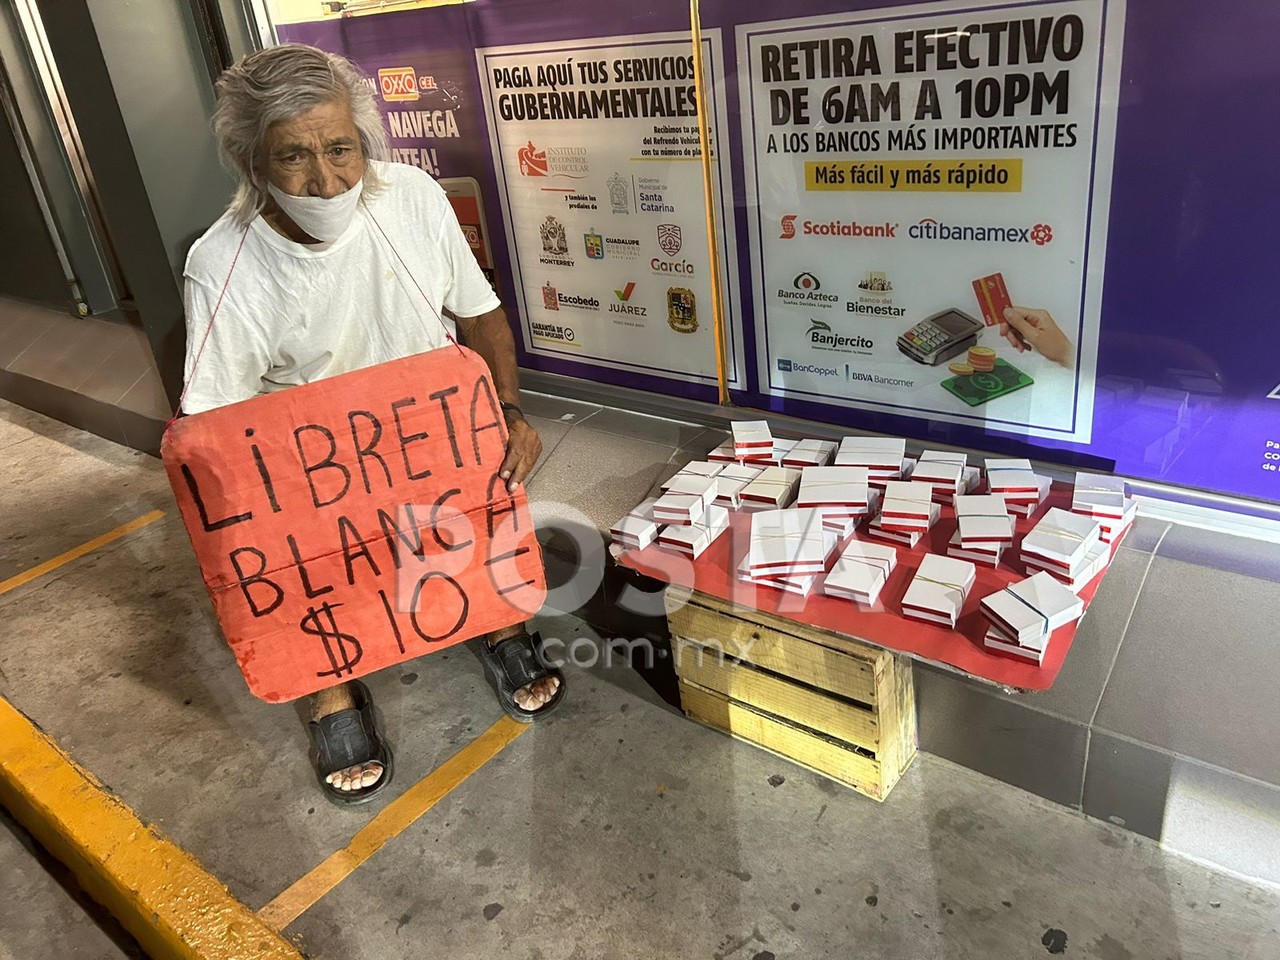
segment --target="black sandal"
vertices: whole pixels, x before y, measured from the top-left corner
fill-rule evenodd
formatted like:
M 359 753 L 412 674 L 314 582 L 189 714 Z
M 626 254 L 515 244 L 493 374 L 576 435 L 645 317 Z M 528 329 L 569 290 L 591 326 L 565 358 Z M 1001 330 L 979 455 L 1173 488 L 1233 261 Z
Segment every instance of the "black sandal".
M 487 637 L 481 639 L 484 649 L 484 663 L 491 682 L 495 686 L 501 706 L 508 716 L 522 723 L 530 723 L 551 713 L 562 701 L 565 691 L 565 681 L 561 672 L 546 666 L 541 655 L 542 640 L 539 634 L 525 631 L 493 645 L 489 644 Z M 550 701 L 535 710 L 526 710 L 517 703 L 514 694 L 534 681 L 554 676 L 560 681 L 556 692 Z
M 353 681 L 348 685 L 356 705 L 307 723 L 307 730 L 312 746 L 311 760 L 321 789 L 330 801 L 342 806 L 362 804 L 375 798 L 392 781 L 393 759 L 390 747 L 380 736 L 377 730 L 371 696 L 366 686 L 361 681 Z M 350 767 L 377 761 L 384 769 L 378 780 L 370 786 L 345 791 L 326 781 L 327 775 Z

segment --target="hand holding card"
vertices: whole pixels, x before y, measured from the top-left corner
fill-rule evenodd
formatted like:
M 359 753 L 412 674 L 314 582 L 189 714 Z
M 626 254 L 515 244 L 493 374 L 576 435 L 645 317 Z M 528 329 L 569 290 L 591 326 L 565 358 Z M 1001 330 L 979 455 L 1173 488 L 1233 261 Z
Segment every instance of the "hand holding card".
M 1071 364 L 1073 350 L 1071 342 L 1047 310 L 1010 306 L 1004 310 L 1000 333 L 1020 352 L 1034 350 L 1052 362 L 1067 366 Z

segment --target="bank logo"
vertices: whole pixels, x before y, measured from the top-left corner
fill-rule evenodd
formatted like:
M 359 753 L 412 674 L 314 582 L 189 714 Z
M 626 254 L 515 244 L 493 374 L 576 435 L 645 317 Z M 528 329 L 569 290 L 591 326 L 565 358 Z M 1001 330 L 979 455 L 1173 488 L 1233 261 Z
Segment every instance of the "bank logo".
M 908 228 L 909 239 L 919 240 L 1006 243 L 1033 243 L 1038 246 L 1049 245 L 1053 239 L 1053 229 L 1050 224 L 1038 223 L 1028 227 L 997 224 L 951 224 L 931 218 L 925 218 Z
M 378 84 L 383 100 L 389 102 L 415 101 L 419 99 L 418 81 L 413 67 L 396 67 L 378 69 Z
M 835 333 L 829 324 L 819 320 L 811 319 L 809 329 L 805 332 L 812 348 L 824 350 L 832 350 L 845 353 L 856 352 L 866 352 L 873 349 L 874 343 L 871 339 L 860 336 L 847 336 Z M 837 372 L 832 370 L 830 376 Z
M 584 179 L 589 169 L 586 147 L 551 147 L 541 150 L 531 140 L 517 150 L 518 167 L 520 175 L 533 178 L 558 177 L 572 179 Z
M 682 232 L 680 226 L 672 224 L 658 224 L 657 229 L 657 239 L 660 249 L 669 257 L 675 257 L 682 248 Z
M 796 236 L 795 223 L 798 215 L 784 215 L 781 219 L 781 230 L 780 239 L 792 239 Z
M 630 214 L 630 195 L 629 184 L 616 172 L 607 181 L 612 214 Z
M 668 288 L 667 295 L 668 321 L 670 328 L 679 333 L 690 334 L 696 332 L 698 325 L 696 305 L 696 299 L 693 291 L 687 288 L 673 288 Z
M 780 357 L 777 361 L 777 368 L 779 372 L 786 373 L 811 374 L 826 377 L 835 377 L 840 375 L 837 369 L 809 363 L 802 363 Z
M 546 310 L 559 311 L 559 303 L 557 289 L 548 282 L 542 287 L 543 303 Z
M 563 256 L 568 253 L 567 236 L 564 226 L 553 215 L 548 215 L 539 228 L 544 253 L 554 256 Z
M 833 294 L 822 292 L 822 284 L 816 276 L 808 272 L 803 272 L 793 278 L 791 290 L 781 286 L 777 290 L 777 297 L 780 302 L 787 305 L 800 306 L 805 308 L 830 309 L 839 302 L 840 298 Z
M 850 221 L 834 220 L 823 222 L 804 220 L 799 231 L 806 236 L 813 236 L 825 238 L 895 238 L 899 223 L 887 221 L 875 224 L 867 224 L 854 220 Z M 784 237 L 788 238 L 787 229 L 791 231 L 790 237 L 795 235 L 794 223 L 787 224 L 784 217 Z
M 869 293 L 890 293 L 893 289 L 893 285 L 886 273 L 878 271 L 868 271 L 863 280 L 857 284 L 859 289 Z
M 615 295 L 620 302 L 628 302 L 636 286 L 635 282 L 628 282 L 624 288 L 620 290 L 616 289 L 614 291 Z
M 584 234 L 584 245 L 587 258 L 595 260 L 601 260 L 605 258 L 604 240 L 602 235 L 593 230 Z

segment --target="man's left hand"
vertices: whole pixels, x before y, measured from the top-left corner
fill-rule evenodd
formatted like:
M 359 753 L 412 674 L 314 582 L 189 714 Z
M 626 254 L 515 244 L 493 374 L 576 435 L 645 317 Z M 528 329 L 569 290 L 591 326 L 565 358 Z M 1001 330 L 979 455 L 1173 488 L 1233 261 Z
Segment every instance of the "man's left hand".
M 542 443 L 536 430 L 519 414 L 512 414 L 507 417 L 509 435 L 506 456 L 500 470 L 500 477 L 507 482 L 508 492 L 514 492 L 515 488 L 524 481 L 537 462 L 542 452 Z

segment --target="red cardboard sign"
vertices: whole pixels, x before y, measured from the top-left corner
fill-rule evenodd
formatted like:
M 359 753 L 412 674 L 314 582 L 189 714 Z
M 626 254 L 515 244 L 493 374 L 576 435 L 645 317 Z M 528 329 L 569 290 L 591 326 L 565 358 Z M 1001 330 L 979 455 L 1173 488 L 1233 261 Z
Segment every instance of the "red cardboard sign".
M 547 594 L 541 556 L 523 488 L 509 495 L 497 473 L 506 453 L 507 430 L 484 360 L 468 349 L 448 347 L 176 420 L 162 442 L 162 458 L 222 628 L 252 693 L 269 702 L 287 701 L 526 619 L 540 608 Z

